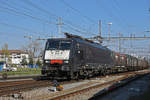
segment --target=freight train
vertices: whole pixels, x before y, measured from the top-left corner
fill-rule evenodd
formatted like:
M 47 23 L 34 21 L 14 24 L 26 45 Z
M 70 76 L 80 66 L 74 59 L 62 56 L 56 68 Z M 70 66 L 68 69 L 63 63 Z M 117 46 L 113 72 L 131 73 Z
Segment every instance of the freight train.
M 144 59 L 139 59 L 130 55 L 117 53 L 100 44 L 101 43 L 96 43 L 90 40 L 83 38 L 79 36 L 66 33 L 65 32 L 66 38 L 56 38 L 48 39 L 45 47 L 43 60 L 44 62 L 44 66 L 43 66 L 41 71 L 42 75 L 45 75 L 52 78 L 60 78 L 65 79 L 63 78 L 71 79 L 88 78 L 97 75 L 105 75 L 107 74 L 120 72 L 133 71 L 140 70 L 148 68 L 148 62 Z

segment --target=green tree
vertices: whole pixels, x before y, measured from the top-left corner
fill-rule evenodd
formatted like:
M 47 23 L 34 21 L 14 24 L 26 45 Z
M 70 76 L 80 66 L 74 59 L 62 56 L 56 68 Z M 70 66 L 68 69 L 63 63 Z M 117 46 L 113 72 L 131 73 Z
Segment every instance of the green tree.
M 27 64 L 32 65 L 34 64 L 33 59 L 31 56 L 29 59 L 29 63 Z
M 41 69 L 42 65 L 42 62 L 38 59 L 36 63 L 36 65 L 38 65 Z
M 26 56 L 23 56 L 23 58 L 21 62 L 21 65 L 27 65 L 28 64 L 26 58 Z
M 6 42 L 2 47 L 2 55 L 4 59 L 4 60 L 7 64 L 9 62 L 10 64 L 10 60 L 11 61 L 9 56 L 10 54 L 8 48 L 8 44 Z

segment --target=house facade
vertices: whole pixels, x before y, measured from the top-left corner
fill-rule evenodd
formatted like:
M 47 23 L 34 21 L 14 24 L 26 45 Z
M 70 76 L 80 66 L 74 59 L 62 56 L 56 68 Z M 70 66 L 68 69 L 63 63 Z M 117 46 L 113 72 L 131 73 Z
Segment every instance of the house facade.
M 28 63 L 29 59 L 29 54 L 25 52 L 22 50 L 10 50 L 6 51 L 8 52 L 8 57 L 6 57 L 6 56 L 2 50 L 0 50 L 0 60 L 1 62 L 5 62 L 13 64 L 21 64 L 22 60 L 25 58 Z

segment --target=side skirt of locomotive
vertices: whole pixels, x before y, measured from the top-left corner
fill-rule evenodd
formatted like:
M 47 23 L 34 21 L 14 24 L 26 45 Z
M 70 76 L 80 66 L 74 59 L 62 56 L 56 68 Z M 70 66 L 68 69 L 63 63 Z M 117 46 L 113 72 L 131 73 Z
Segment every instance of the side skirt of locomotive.
M 132 71 L 142 70 L 144 68 L 140 68 L 140 70 L 138 66 L 120 66 L 104 65 L 100 65 L 96 64 L 98 65 L 94 64 L 96 65 L 92 64 L 92 65 L 90 64 L 88 65 L 78 67 L 80 66 L 77 67 L 80 68 L 76 70 L 78 71 L 71 71 L 69 68 L 66 72 L 66 69 L 64 72 L 61 68 L 60 70 L 56 69 L 52 70 L 53 69 L 49 70 L 44 70 L 40 71 L 42 72 L 42 75 L 44 75 L 50 78 L 55 79 L 83 79 L 92 77 L 100 75 L 106 75 L 115 73 L 119 73 L 123 72 Z
M 119 66 L 105 65 L 107 64 L 103 65 L 98 65 L 94 64 L 96 65 L 89 65 L 78 67 L 81 68 L 77 70 L 79 71 L 73 73 L 71 77 L 71 79 L 79 79 L 84 78 L 82 79 L 87 78 L 89 78 L 95 76 L 102 75 L 106 75 L 114 73 L 124 72 L 128 71 L 127 68 L 128 67 L 123 66 Z

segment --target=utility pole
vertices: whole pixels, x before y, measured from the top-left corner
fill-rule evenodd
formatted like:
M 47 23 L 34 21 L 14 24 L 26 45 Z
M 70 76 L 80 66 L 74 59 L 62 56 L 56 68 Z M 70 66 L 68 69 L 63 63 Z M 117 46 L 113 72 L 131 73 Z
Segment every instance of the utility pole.
M 32 36 L 24 36 L 24 38 L 26 38 L 30 40 L 32 39 Z
M 101 35 L 101 20 L 99 20 L 99 35 L 101 38 L 102 33 Z
M 119 38 L 118 50 L 119 48 L 119 53 L 121 53 L 121 40 Z M 119 31 L 118 35 L 119 33 L 119 37 L 121 37 L 121 33 Z
M 133 49 L 132 40 L 130 40 L 130 49 L 131 47 L 130 55 L 133 55 L 134 52 L 131 50 Z M 133 34 L 131 32 L 130 37 L 133 38 Z
M 108 37 L 110 41 L 110 39 L 111 27 L 112 23 L 110 23 L 112 22 L 108 23 Z
M 61 17 L 59 17 L 59 20 L 57 21 L 59 21 L 57 25 L 58 25 L 58 32 L 61 37 L 62 31 L 61 33 L 61 28 L 63 24 L 61 21 Z

